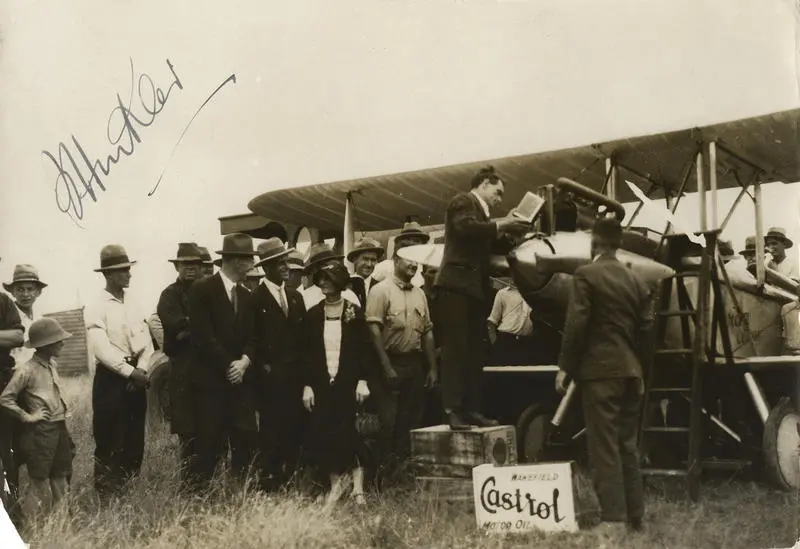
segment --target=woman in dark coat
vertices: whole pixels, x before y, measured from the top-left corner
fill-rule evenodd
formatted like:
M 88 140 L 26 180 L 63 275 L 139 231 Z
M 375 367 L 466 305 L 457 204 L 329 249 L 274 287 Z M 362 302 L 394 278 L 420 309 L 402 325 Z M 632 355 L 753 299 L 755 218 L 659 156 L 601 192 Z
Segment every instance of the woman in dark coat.
M 314 283 L 318 285 L 325 296 L 324 300 L 309 310 L 304 321 L 305 362 L 305 385 L 303 395 L 304 406 L 311 412 L 310 447 L 312 461 L 330 476 L 331 486 L 328 502 L 337 501 L 342 494 L 348 473 L 352 472 L 354 501 L 364 505 L 363 471 L 358 458 L 359 441 L 355 423 L 358 404 L 369 396 L 366 366 L 363 359 L 368 356 L 369 334 L 363 313 L 359 307 L 343 299 L 341 294 L 349 282 L 349 276 L 345 267 L 339 263 L 331 263 L 321 268 L 315 275 Z

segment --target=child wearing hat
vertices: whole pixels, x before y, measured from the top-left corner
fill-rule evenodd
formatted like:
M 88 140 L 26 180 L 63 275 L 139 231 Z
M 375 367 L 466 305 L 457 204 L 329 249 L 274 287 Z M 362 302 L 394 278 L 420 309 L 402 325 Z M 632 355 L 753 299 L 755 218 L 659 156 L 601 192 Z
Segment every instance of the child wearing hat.
M 31 497 L 37 510 L 47 507 L 51 499 L 53 504 L 58 503 L 66 493 L 69 478 L 72 472 L 72 462 L 74 455 L 74 445 L 66 426 L 67 408 L 62 396 L 55 361 L 63 349 L 64 340 L 72 336 L 53 318 L 42 318 L 33 322 L 30 328 L 29 339 L 24 345 L 35 350 L 33 357 L 27 362 L 17 366 L 11 379 L 0 397 L 0 405 L 23 424 L 18 449 L 26 463 L 31 483 Z

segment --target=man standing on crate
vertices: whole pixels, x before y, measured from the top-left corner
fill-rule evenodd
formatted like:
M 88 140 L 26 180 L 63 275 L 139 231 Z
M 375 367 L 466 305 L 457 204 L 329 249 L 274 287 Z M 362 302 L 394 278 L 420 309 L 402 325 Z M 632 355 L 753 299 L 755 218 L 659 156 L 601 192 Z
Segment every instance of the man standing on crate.
M 490 220 L 490 208 L 499 205 L 504 195 L 504 184 L 492 166 L 479 170 L 472 180 L 470 192 L 458 194 L 448 205 L 445 218 L 445 239 L 442 263 L 435 280 L 441 325 L 442 346 L 441 383 L 443 405 L 451 430 L 469 430 L 472 424 L 483 427 L 497 425 L 497 421 L 489 419 L 481 414 L 481 376 L 488 335 L 486 321 L 490 305 L 490 254 L 508 252 L 513 244 L 505 235 L 524 232 L 531 227 L 510 215 L 494 222 Z
M 19 525 L 18 486 L 18 470 L 13 449 L 14 429 L 17 422 L 13 417 L 5 413 L 0 413 L 0 497 L 11 519 Z M 17 308 L 11 298 L 5 294 L 0 293 L 0 391 L 4 390 L 11 378 L 15 364 L 11 354 L 13 349 L 20 347 L 24 341 L 24 328 Z
M 567 313 L 559 360 L 560 371 L 556 379 L 557 390 L 564 392 L 570 377 L 575 379 L 582 396 L 590 463 L 601 510 L 602 528 L 611 529 L 624 528 L 626 520 L 632 529 L 640 529 L 644 512 L 643 489 L 637 446 L 637 438 L 641 404 L 644 391 L 642 365 L 650 354 L 649 337 L 652 324 L 651 295 L 645 283 L 630 269 L 617 260 L 616 253 L 621 244 L 622 229 L 617 219 L 597 219 L 592 230 L 592 263 L 575 270 L 573 292 Z

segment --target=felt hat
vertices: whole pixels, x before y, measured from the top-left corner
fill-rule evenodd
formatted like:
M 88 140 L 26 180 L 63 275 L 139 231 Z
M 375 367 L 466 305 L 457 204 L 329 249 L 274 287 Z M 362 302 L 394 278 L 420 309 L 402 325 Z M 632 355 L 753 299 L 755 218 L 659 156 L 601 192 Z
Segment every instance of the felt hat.
M 399 234 L 395 238 L 395 246 L 399 241 L 417 244 L 424 244 L 429 242 L 430 236 L 422 230 L 421 225 L 415 221 L 411 221 L 405 223 Z
M 45 317 L 37 320 L 32 323 L 29 329 L 29 340 L 23 345 L 28 348 L 38 348 L 53 344 L 64 340 L 72 336 L 62 328 L 58 321 L 52 318 Z
M 287 262 L 291 270 L 297 270 L 304 271 L 304 262 L 302 253 L 297 250 L 294 250 L 288 254 L 287 258 Z
M 173 263 L 186 262 L 203 262 L 203 255 L 197 244 L 193 242 L 185 243 L 178 243 L 178 250 L 174 259 L 169 259 L 168 261 Z
M 198 246 L 198 251 L 199 249 L 201 259 L 205 265 L 209 265 L 214 264 L 210 255 L 209 251 L 206 247 Z
M 350 277 L 346 267 L 342 264 L 337 262 L 338 263 L 329 263 L 320 268 L 314 275 L 314 283 L 319 286 L 319 281 L 323 278 L 328 278 L 338 291 L 343 291 L 348 285 Z
M 756 240 L 755 236 L 748 236 L 745 241 L 745 248 L 738 253 L 743 256 L 755 255 L 756 251 Z
M 718 244 L 719 252 L 722 260 L 725 261 L 732 259 L 736 255 L 733 249 L 732 243 L 727 240 L 720 240 Z
M 248 271 L 246 275 L 248 279 L 259 279 L 263 277 L 264 276 L 262 272 L 258 269 L 255 267 Z
M 128 256 L 124 248 L 121 245 L 111 244 L 103 247 L 100 253 L 100 268 L 93 270 L 96 272 L 102 272 L 121 269 L 128 268 L 137 263 L 136 261 L 131 261 Z
M 3 283 L 4 288 L 11 293 L 12 288 L 15 283 L 29 282 L 37 284 L 41 290 L 48 285 L 40 281 L 38 270 L 33 266 L 29 264 L 20 264 L 15 266 L 11 283 Z
M 771 227 L 765 236 L 765 241 L 771 238 L 783 241 L 787 249 L 793 246 L 792 240 L 787 237 L 785 228 L 780 227 Z
M 253 239 L 248 235 L 241 233 L 232 233 L 224 236 L 222 249 L 215 252 L 219 255 L 223 256 L 230 255 L 228 256 L 251 257 L 256 256 L 257 254 L 253 246 Z
M 600 218 L 595 220 L 592 229 L 592 234 L 610 243 L 620 244 L 623 232 L 620 222 L 615 218 Z
M 287 256 L 294 251 L 294 248 L 286 248 L 282 240 L 276 237 L 272 237 L 259 244 L 257 250 L 260 260 L 255 265 L 256 268 L 268 262 L 276 260 Z
M 345 256 L 335 254 L 327 244 L 321 242 L 312 245 L 309 249 L 308 252 L 305 265 L 305 269 L 308 270 L 322 262 L 332 260 L 332 259 L 339 260 L 343 259 Z
M 366 237 L 357 242 L 347 256 L 348 261 L 353 262 L 361 254 L 368 252 L 375 252 L 378 256 L 378 258 L 382 257 L 385 251 L 378 241 L 372 238 Z

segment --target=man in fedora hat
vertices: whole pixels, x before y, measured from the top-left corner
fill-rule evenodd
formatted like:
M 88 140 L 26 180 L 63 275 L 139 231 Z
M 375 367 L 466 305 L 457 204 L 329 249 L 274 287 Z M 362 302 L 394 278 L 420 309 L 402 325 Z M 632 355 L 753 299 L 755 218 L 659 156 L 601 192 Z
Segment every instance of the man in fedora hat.
M 201 278 L 205 278 L 213 276 L 214 272 L 214 262 L 211 257 L 209 251 L 206 247 L 198 246 L 202 260 Z
M 366 308 L 367 296 L 376 281 L 372 276 L 377 263 L 384 254 L 384 250 L 380 243 L 374 239 L 366 237 L 359 240 L 348 254 L 347 258 L 353 265 L 353 273 L 350 278 L 350 285 L 352 290 L 359 298 L 362 308 Z
M 289 276 L 285 283 L 287 288 L 298 290 L 304 289 L 304 273 L 305 269 L 304 265 L 303 254 L 296 250 L 294 250 L 287 255 L 287 262 L 289 269 Z
M 67 408 L 62 396 L 56 364 L 56 360 L 63 349 L 64 340 L 71 337 L 53 318 L 42 318 L 33 322 L 25 346 L 36 350 L 31 359 L 15 368 L 13 376 L 0 397 L 0 406 L 22 423 L 23 427 L 19 445 L 19 449 L 26 464 L 31 486 L 30 494 L 37 509 L 43 509 L 52 498 L 53 505 L 58 503 L 66 493 L 69 478 L 72 472 L 72 462 L 74 454 L 74 445 L 66 426 Z
M 168 383 L 169 397 L 169 413 L 171 432 L 178 435 L 183 477 L 185 481 L 190 481 L 196 473 L 196 460 L 195 441 L 196 429 L 190 381 L 193 374 L 192 365 L 191 333 L 189 323 L 189 290 L 192 284 L 202 276 L 203 260 L 202 252 L 196 243 L 178 243 L 178 248 L 175 258 L 168 260 L 173 263 L 178 278 L 161 292 L 157 307 L 157 314 L 162 324 L 164 332 L 163 351 L 169 358 L 170 362 Z
M 234 233 L 224 236 L 222 249 L 217 252 L 221 257 L 221 268 L 214 276 L 196 281 L 189 289 L 189 330 L 191 334 L 192 360 L 192 391 L 197 429 L 196 448 L 198 456 L 198 477 L 203 484 L 207 484 L 230 447 L 232 470 L 240 479 L 245 476 L 254 457 L 257 427 L 253 396 L 255 368 L 250 368 L 256 358 L 256 340 L 254 310 L 251 293 L 242 286 L 248 271 L 253 268 L 255 252 L 252 238 L 246 234 Z
M 260 461 L 262 472 L 262 485 L 267 489 L 274 489 L 290 477 L 298 464 L 303 431 L 301 360 L 301 329 L 306 311 L 302 296 L 286 284 L 290 274 L 289 257 L 294 250 L 286 248 L 281 240 L 273 237 L 260 244 L 257 249 L 260 259 L 255 268 L 263 269 L 264 277 L 253 293 L 256 315 L 258 392 Z
M 407 221 L 403 226 L 399 234 L 394 237 L 392 256 L 380 262 L 374 269 L 373 278 L 377 283 L 393 277 L 395 268 L 394 259 L 398 251 L 404 247 L 413 245 L 426 244 L 430 241 L 430 236 L 422 228 L 418 222 L 414 221 Z M 417 268 L 412 278 L 412 284 L 418 288 L 422 288 L 425 282 L 420 269 Z
M 482 359 L 488 347 L 486 321 L 490 306 L 490 255 L 494 252 L 509 252 L 513 244 L 508 237 L 529 230 L 530 226 L 509 215 L 496 221 L 490 220 L 490 209 L 501 203 L 504 192 L 504 183 L 492 166 L 480 170 L 472 179 L 470 192 L 456 195 L 448 205 L 445 217 L 445 236 L 443 258 L 434 283 L 437 290 L 437 306 L 441 321 L 441 386 L 443 405 L 450 427 L 455 430 L 471 429 L 471 424 L 490 426 L 498 423 L 481 415 L 481 387 Z
M 93 432 L 96 444 L 94 480 L 96 489 L 101 496 L 113 495 L 120 492 L 129 478 L 139 472 L 143 459 L 147 400 L 145 390 L 148 385 L 149 363 L 154 348 L 144 316 L 127 297 L 126 292 L 131 280 L 131 268 L 136 262 L 130 260 L 123 246 L 111 244 L 103 247 L 100 253 L 100 267 L 94 270 L 105 277 L 105 288 L 97 300 L 86 308 L 85 317 L 89 350 L 97 365 L 93 382 L 92 400 L 93 408 Z
M 320 242 L 309 247 L 305 268 L 305 273 L 312 281 L 317 271 L 327 265 L 334 262 L 343 264 L 344 256 L 335 254 L 327 244 Z M 322 291 L 315 283 L 301 292 L 307 310 L 319 303 L 325 298 Z M 345 289 L 342 293 L 342 297 L 353 304 L 362 306 L 358 297 L 351 289 Z
M 15 265 L 11 283 L 3 283 L 4 287 L 13 297 L 25 330 L 26 338 L 31 324 L 40 317 L 34 310 L 34 304 L 40 296 L 42 291 L 48 285 L 40 280 L 38 271 L 33 265 L 25 264 Z M 33 355 L 33 349 L 23 346 L 13 349 L 12 354 L 17 364 L 26 363 Z
M 768 263 L 767 267 L 774 270 L 787 277 L 800 280 L 800 268 L 796 258 L 790 259 L 787 257 L 786 250 L 792 248 L 793 244 L 792 240 L 786 235 L 785 229 L 778 227 L 771 227 L 765 236 L 765 246 L 772 257 Z
M 12 376 L 15 362 L 11 351 L 24 344 L 24 328 L 18 309 L 11 298 L 4 293 L 0 293 L 0 392 L 4 389 Z M 6 414 L 0 414 L 0 484 L 5 477 L 10 493 L 8 500 L 5 499 L 5 491 L 0 488 L 0 496 L 5 504 L 11 518 L 15 523 L 19 523 L 20 517 L 17 501 L 18 495 L 18 465 L 14 457 L 14 446 L 13 442 L 17 423 L 12 417 Z

